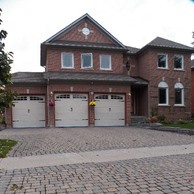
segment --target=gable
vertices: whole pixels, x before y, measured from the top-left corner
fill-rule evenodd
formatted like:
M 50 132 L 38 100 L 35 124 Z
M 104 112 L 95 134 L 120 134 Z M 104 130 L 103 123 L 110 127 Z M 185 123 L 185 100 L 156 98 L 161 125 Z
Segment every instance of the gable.
M 84 45 L 93 45 L 100 46 L 104 45 L 111 46 L 121 49 L 126 49 L 126 47 L 111 34 L 104 28 L 98 23 L 90 16 L 90 15 L 86 14 L 81 17 L 63 29 L 47 40 L 43 43 L 54 43 L 64 45 L 64 46 L 69 44 L 71 47 L 71 44 L 75 46 L 76 44 L 80 46 L 80 44 L 87 43 Z
M 87 19 L 85 19 L 71 29 L 66 32 L 64 32 L 60 37 L 59 35 L 58 40 L 67 41 L 84 42 L 96 43 L 109 44 L 115 45 L 113 41 L 112 41 L 98 28 Z

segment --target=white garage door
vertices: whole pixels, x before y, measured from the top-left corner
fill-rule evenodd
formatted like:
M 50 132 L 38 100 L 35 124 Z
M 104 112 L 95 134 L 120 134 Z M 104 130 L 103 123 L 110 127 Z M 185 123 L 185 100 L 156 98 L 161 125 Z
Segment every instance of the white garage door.
M 14 128 L 33 127 L 45 127 L 45 100 L 44 96 L 18 96 L 13 102 L 15 105 L 16 106 L 12 108 L 13 120 L 13 126 Z
M 98 94 L 100 95 L 95 95 L 96 106 L 95 109 L 95 126 L 124 126 L 125 124 L 125 96 L 123 95 L 116 95 Z
M 55 97 L 55 126 L 58 127 L 65 127 L 84 126 L 88 126 L 88 95 L 86 94 L 70 94 L 66 93 L 64 94 L 56 94 Z

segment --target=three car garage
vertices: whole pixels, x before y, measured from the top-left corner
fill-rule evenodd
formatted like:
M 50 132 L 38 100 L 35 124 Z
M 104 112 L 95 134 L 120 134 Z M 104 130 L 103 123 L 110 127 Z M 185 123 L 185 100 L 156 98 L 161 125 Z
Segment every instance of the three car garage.
M 85 127 L 89 125 L 89 108 L 93 108 L 95 116 L 95 126 L 125 126 L 125 95 L 111 94 L 95 94 L 94 97 L 96 103 L 96 107 L 89 107 L 89 103 L 88 94 L 84 93 L 58 93 L 54 95 L 55 101 L 55 105 L 54 109 L 55 113 L 55 127 Z M 45 116 L 45 109 L 46 105 L 44 96 L 27 96 L 18 96 L 14 101 L 15 106 L 12 109 L 13 128 L 30 127 L 46 127 Z

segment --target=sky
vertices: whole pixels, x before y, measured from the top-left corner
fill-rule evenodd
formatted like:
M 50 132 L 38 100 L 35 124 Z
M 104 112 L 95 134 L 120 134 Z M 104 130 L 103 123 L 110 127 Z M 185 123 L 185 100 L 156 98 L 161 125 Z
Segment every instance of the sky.
M 40 44 L 77 19 L 86 13 L 87 13 L 122 43 L 127 46 L 141 48 L 158 36 L 192 47 L 191 42 L 193 42 L 192 33 L 194 30 L 194 0 L 0 0 L 0 7 L 2 10 L 1 18 L 3 22 L 0 28 L 7 31 L 8 35 L 5 41 L 6 46 L 5 50 L 14 52 L 14 61 L 11 72 L 35 72 L 44 71 L 44 68 L 40 66 Z

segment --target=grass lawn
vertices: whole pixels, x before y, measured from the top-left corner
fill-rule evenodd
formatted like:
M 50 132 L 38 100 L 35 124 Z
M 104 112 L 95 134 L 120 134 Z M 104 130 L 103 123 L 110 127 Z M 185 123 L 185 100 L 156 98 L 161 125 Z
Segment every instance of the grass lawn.
M 163 126 L 176 127 L 185 128 L 190 129 L 194 129 L 194 123 L 190 123 L 186 124 L 163 124 Z
M 17 142 L 13 140 L 5 139 L 0 139 L 0 158 L 5 158 L 7 154 L 13 146 L 17 144 Z

